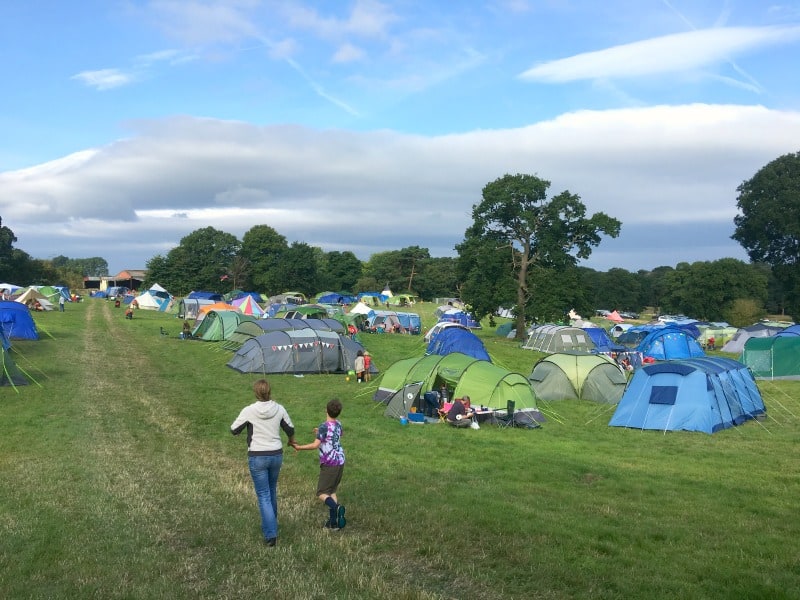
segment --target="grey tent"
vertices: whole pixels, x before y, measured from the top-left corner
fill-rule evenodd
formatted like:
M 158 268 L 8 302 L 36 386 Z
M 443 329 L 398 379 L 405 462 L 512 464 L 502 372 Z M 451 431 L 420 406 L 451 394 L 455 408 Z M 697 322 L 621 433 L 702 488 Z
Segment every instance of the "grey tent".
M 529 349 L 550 353 L 570 351 L 579 351 L 588 353 L 596 349 L 596 345 L 589 335 L 582 329 L 577 327 L 553 325 L 542 325 L 534 328 L 522 348 Z
M 310 374 L 318 373 L 345 373 L 354 369 L 354 362 L 358 351 L 363 349 L 362 345 L 347 337 L 334 332 L 309 329 L 272 331 L 246 341 L 226 365 L 242 373 L 274 374 L 279 373 Z M 373 363 L 370 370 L 374 373 L 378 372 Z
M 604 403 L 617 403 L 623 395 L 627 382 L 627 377 L 614 360 L 603 354 L 576 353 L 557 353 L 546 356 L 535 364 L 529 378 L 533 389 L 539 399 L 544 400 L 584 399 Z

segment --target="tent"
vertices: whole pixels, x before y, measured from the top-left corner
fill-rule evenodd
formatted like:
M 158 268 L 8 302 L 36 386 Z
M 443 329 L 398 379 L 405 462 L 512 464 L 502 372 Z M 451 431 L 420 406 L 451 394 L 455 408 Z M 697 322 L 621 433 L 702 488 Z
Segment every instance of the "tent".
M 398 294 L 392 296 L 388 298 L 386 302 L 391 306 L 411 306 L 418 301 L 416 297 L 412 295 L 408 294 Z
M 186 298 L 189 299 L 212 300 L 212 302 L 223 302 L 224 300 L 223 295 L 215 292 L 205 291 L 193 291 L 188 294 Z
M 209 306 L 215 303 L 215 300 L 198 298 L 187 298 L 189 297 L 180 299 L 177 305 L 177 317 L 182 319 L 193 320 L 198 317 L 200 309 L 205 306 Z
M 589 353 L 596 350 L 596 346 L 589 335 L 582 329 L 576 327 L 555 325 L 542 325 L 532 329 L 532 330 L 522 348 L 551 353 L 570 351 L 578 351 Z
M 704 357 L 652 364 L 636 370 L 608 425 L 640 429 L 701 431 L 709 434 L 764 415 L 766 411 L 763 401 L 751 373 L 745 365 L 732 359 L 717 357 Z
M 614 360 L 605 355 L 571 352 L 550 354 L 537 362 L 528 378 L 537 397 L 541 400 L 581 399 L 604 403 L 617 403 L 621 398 L 627 383 L 627 377 Z
M 430 390 L 438 390 L 443 384 L 453 390 L 453 397 L 470 396 L 473 404 L 499 408 L 505 408 L 509 400 L 515 401 L 517 411 L 537 410 L 536 398 L 528 380 L 524 375 L 507 370 L 485 361 L 459 353 L 452 353 L 447 355 L 427 355 L 421 358 L 404 359 L 394 363 L 383 374 L 373 399 L 388 404 L 384 415 L 398 418 L 408 413 L 412 405 L 422 412 L 421 395 Z
M 735 334 L 739 331 L 738 328 L 722 325 L 699 326 L 700 334 L 696 339 L 703 347 L 708 347 L 710 339 L 713 338 L 715 348 L 719 349 L 732 339 Z
M 291 308 L 284 311 L 280 311 L 274 315 L 283 318 L 298 318 L 302 319 L 307 318 L 328 318 L 328 310 L 323 306 L 315 304 L 304 304 L 302 305 L 291 305 Z
M 156 283 L 147 290 L 134 298 L 137 306 L 142 309 L 166 312 L 171 306 L 173 298 L 163 287 Z
M 612 339 L 607 331 L 600 327 L 581 327 L 588 334 L 595 346 L 595 351 L 599 353 L 615 353 L 628 351 L 627 347 L 617 343 Z
M 508 337 L 511 332 L 515 329 L 515 323 L 511 321 L 504 323 L 497 326 L 495 330 L 496 335 L 503 337 Z
M 658 360 L 667 360 L 682 359 L 705 356 L 704 351 L 697 340 L 681 327 L 667 326 L 650 331 L 637 347 L 637 351 L 645 357 L 649 357 Z
M 255 300 L 252 295 L 244 295 L 241 297 L 231 301 L 231 304 L 237 308 L 242 314 L 258 317 L 262 317 L 264 314 L 264 310 Z
M 39 336 L 38 331 L 30 310 L 26 305 L 13 301 L 0 301 L 0 327 L 7 339 L 25 339 L 38 340 Z
M 10 386 L 15 387 L 19 385 L 28 385 L 28 380 L 23 373 L 17 366 L 10 355 L 11 343 L 0 328 L 0 386 Z
M 230 304 L 225 302 L 216 302 L 212 304 L 201 306 L 198 311 L 196 322 L 197 324 L 206 318 L 209 313 L 213 311 L 217 312 L 230 311 L 239 312 L 237 308 Z
M 427 347 L 426 354 L 433 354 L 444 355 L 457 352 L 479 359 L 491 362 L 491 359 L 482 341 L 473 333 L 469 330 L 457 327 L 449 327 L 441 330 L 432 338 Z
M 417 335 L 421 333 L 421 319 L 419 315 L 415 313 L 405 312 L 397 312 L 396 316 L 403 331 L 408 334 Z
M 440 321 L 447 321 L 459 323 L 471 329 L 480 329 L 482 326 L 474 317 L 471 313 L 456 308 L 450 307 L 450 309 L 441 313 L 438 317 Z
M 605 318 L 616 323 L 619 323 L 623 321 L 623 318 L 622 318 L 617 310 L 614 310 L 609 313 L 605 315 L 604 314 Z
M 192 337 L 206 341 L 220 341 L 227 340 L 236 330 L 242 321 L 253 320 L 257 318 L 252 316 L 243 314 L 236 310 L 223 310 L 219 311 L 213 310 L 208 312 L 203 320 L 198 323 L 192 331 Z
M 734 354 L 740 354 L 743 350 L 746 343 L 750 338 L 757 337 L 768 337 L 776 334 L 784 329 L 781 327 L 758 323 L 751 326 L 741 328 L 735 333 L 731 339 L 722 346 L 721 351 Z
M 227 366 L 242 373 L 258 373 L 263 374 L 292 373 L 296 374 L 345 373 L 353 369 L 356 353 L 364 347 L 347 337 L 331 331 L 321 331 L 308 328 L 300 330 L 272 331 L 246 341 L 228 362 Z M 373 362 L 369 371 L 373 373 L 378 372 Z
M 469 331 L 470 330 L 466 326 L 459 323 L 446 321 L 439 321 L 432 326 L 426 333 L 424 336 L 424 340 L 429 343 L 433 337 L 440 331 L 444 329 L 452 327 L 459 328 Z
M 751 371 L 757 379 L 800 379 L 800 336 L 793 332 L 782 332 L 772 336 L 751 338 L 746 341 L 740 359 Z
M 295 319 L 273 318 L 265 318 L 254 320 L 245 320 L 240 322 L 233 334 L 227 340 L 225 347 L 232 350 L 236 350 L 247 341 L 271 331 L 279 331 L 311 329 L 341 333 L 345 330 L 343 325 L 334 319 Z

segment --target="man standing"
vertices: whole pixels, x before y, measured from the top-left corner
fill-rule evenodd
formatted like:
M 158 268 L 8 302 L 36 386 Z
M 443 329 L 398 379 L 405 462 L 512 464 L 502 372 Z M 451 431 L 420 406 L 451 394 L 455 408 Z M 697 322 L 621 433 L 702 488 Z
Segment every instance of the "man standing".
M 64 313 L 65 307 L 65 299 L 64 295 L 60 293 L 59 296 L 59 310 Z

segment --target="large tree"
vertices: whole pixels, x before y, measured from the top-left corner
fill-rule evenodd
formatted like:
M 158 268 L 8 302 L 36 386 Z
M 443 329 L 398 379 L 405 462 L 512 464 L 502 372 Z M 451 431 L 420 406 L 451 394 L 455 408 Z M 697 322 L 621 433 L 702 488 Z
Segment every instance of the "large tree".
M 172 249 L 166 257 L 160 256 L 153 257 L 147 264 L 148 272 L 146 284 L 157 282 L 176 293 L 182 294 L 194 290 L 220 291 L 222 278 L 227 278 L 229 268 L 240 247 L 240 243 L 236 237 L 231 234 L 220 231 L 212 227 L 208 227 L 194 231 L 181 239 L 179 245 Z
M 762 262 L 770 265 L 777 280 L 782 284 L 787 300 L 787 309 L 794 318 L 800 317 L 800 152 L 782 156 L 765 165 L 750 179 L 745 181 L 738 186 L 737 206 L 740 212 L 734 219 L 736 229 L 731 238 L 742 244 L 752 262 Z
M 481 202 L 473 206 L 472 215 L 474 222 L 467 235 L 486 237 L 493 243 L 475 245 L 482 251 L 505 253 L 510 257 L 512 275 L 516 286 L 516 339 L 525 339 L 525 320 L 529 302 L 538 290 L 534 286 L 538 275 L 544 270 L 556 276 L 591 255 L 591 249 L 600 243 L 602 233 L 615 238 L 619 233 L 621 225 L 619 221 L 601 212 L 586 217 L 586 208 L 579 196 L 566 190 L 548 200 L 546 195 L 551 183 L 536 176 L 523 174 L 511 175 L 507 174 L 483 187 Z M 480 269 L 483 261 L 477 260 L 474 267 Z
M 240 256 L 246 260 L 249 265 L 250 281 L 242 284 L 265 295 L 275 295 L 292 289 L 285 280 L 281 263 L 288 249 L 287 239 L 268 225 L 261 224 L 253 227 L 244 234 L 242 242 Z

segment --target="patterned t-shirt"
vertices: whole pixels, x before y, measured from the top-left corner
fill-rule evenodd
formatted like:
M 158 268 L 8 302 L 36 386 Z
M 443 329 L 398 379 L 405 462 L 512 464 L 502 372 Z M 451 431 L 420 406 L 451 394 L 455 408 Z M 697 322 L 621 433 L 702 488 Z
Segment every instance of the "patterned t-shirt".
M 333 421 L 327 421 L 319 426 L 316 438 L 320 440 L 319 455 L 321 465 L 332 466 L 344 465 L 345 461 L 345 454 L 340 442 L 343 431 L 341 423 L 337 420 Z

